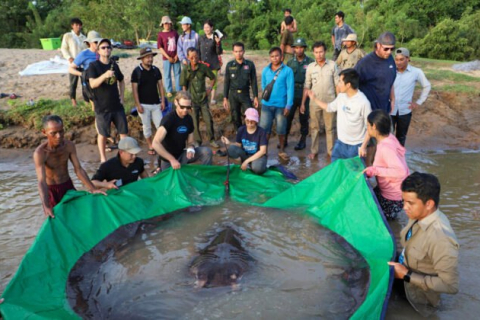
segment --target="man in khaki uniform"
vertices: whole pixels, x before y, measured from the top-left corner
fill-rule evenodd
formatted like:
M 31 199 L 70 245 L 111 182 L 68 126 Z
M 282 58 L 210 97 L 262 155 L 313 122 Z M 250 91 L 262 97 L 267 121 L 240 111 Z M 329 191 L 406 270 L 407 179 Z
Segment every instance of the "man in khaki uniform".
M 354 68 L 358 61 L 365 56 L 365 52 L 361 49 L 357 47 L 357 34 L 349 34 L 346 38 L 341 41 L 344 47 L 341 51 L 336 61 L 337 64 L 340 70 L 344 70 L 350 68 Z
M 440 303 L 440 293 L 457 294 L 459 285 L 458 261 L 459 245 L 457 239 L 447 217 L 438 209 L 440 190 L 440 183 L 434 175 L 415 172 L 404 180 L 401 187 L 404 204 L 404 209 L 409 219 L 407 226 L 400 233 L 401 244 L 404 248 L 397 262 L 389 262 L 395 269 L 395 278 L 403 280 L 406 297 L 414 309 L 426 317 L 431 315 Z
M 305 112 L 305 102 L 308 96 L 308 91 L 312 90 L 316 97 L 320 100 L 326 103 L 332 102 L 336 96 L 336 86 L 339 80 L 338 71 L 335 61 L 327 60 L 325 56 L 327 48 L 325 42 L 314 42 L 313 49 L 313 54 L 315 58 L 315 62 L 311 63 L 307 68 L 302 103 L 300 110 L 302 114 Z M 335 139 L 335 127 L 336 113 L 331 113 L 324 111 L 317 103 L 310 101 L 310 131 L 312 140 L 311 147 L 311 152 L 308 156 L 312 161 L 318 153 L 319 149 L 319 136 L 321 124 L 321 117 L 324 121 L 326 134 L 327 154 L 331 156 Z

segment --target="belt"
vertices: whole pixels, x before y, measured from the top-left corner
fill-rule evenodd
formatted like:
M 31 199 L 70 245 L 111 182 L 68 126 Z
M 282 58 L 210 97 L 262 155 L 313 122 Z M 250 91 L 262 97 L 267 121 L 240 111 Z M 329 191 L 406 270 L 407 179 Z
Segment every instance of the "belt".
M 232 89 L 229 90 L 237 93 L 247 93 L 248 92 L 248 88 L 247 90 Z
M 299 87 L 303 88 L 304 86 L 304 84 L 302 83 L 295 83 L 295 87 Z

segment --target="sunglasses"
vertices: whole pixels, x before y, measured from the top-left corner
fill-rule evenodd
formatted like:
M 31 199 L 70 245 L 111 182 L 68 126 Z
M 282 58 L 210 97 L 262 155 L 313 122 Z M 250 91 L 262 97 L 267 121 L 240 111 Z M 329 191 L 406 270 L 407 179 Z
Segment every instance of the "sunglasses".
M 178 102 L 178 107 L 179 105 L 180 109 L 184 110 L 183 109 L 191 110 L 192 108 L 192 106 L 188 106 L 180 105 Z
M 110 46 L 103 46 L 101 47 L 100 48 L 100 49 L 105 50 L 110 50 L 113 48 Z
M 382 45 L 381 44 L 383 51 L 388 52 L 386 51 L 391 51 L 395 50 L 395 47 L 385 47 Z

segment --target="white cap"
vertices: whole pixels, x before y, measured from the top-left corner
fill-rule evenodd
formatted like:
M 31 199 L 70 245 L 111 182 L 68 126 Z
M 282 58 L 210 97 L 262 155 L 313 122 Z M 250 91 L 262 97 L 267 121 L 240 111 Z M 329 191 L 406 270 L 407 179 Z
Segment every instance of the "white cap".
M 134 138 L 130 137 L 126 137 L 122 139 L 121 139 L 119 143 L 118 144 L 118 149 L 132 154 L 136 154 L 142 151 L 137 142 Z

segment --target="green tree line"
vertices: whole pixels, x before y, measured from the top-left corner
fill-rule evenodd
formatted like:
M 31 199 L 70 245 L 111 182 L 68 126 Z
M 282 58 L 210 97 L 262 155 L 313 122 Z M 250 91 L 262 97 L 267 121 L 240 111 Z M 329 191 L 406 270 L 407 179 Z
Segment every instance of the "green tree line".
M 156 39 L 162 15 L 169 15 L 176 23 L 184 15 L 190 16 L 195 24 L 193 29 L 201 31 L 204 19 L 211 19 L 217 28 L 226 34 L 229 42 L 241 40 L 251 49 L 267 49 L 279 42 L 279 32 L 284 8 L 290 8 L 297 22 L 299 31 L 297 35 L 306 38 L 309 43 L 321 39 L 329 45 L 335 12 L 342 10 L 346 15 L 345 21 L 357 32 L 360 45 L 369 51 L 376 37 L 383 31 L 391 31 L 396 35 L 398 46 L 407 46 L 414 55 L 436 59 L 467 60 L 477 59 L 480 51 L 480 2 L 476 0 L 451 0 L 447 1 L 427 0 L 405 0 L 401 2 L 392 0 L 333 0 L 329 1 L 309 0 L 286 1 L 282 0 L 201 0 L 196 2 L 183 0 L 2 0 L 0 4 L 0 47 L 40 48 L 40 38 L 58 37 L 70 29 L 69 22 L 72 17 L 80 17 L 84 23 L 84 30 L 97 30 L 104 36 L 118 40 Z M 180 26 L 175 24 L 176 28 L 180 30 Z

